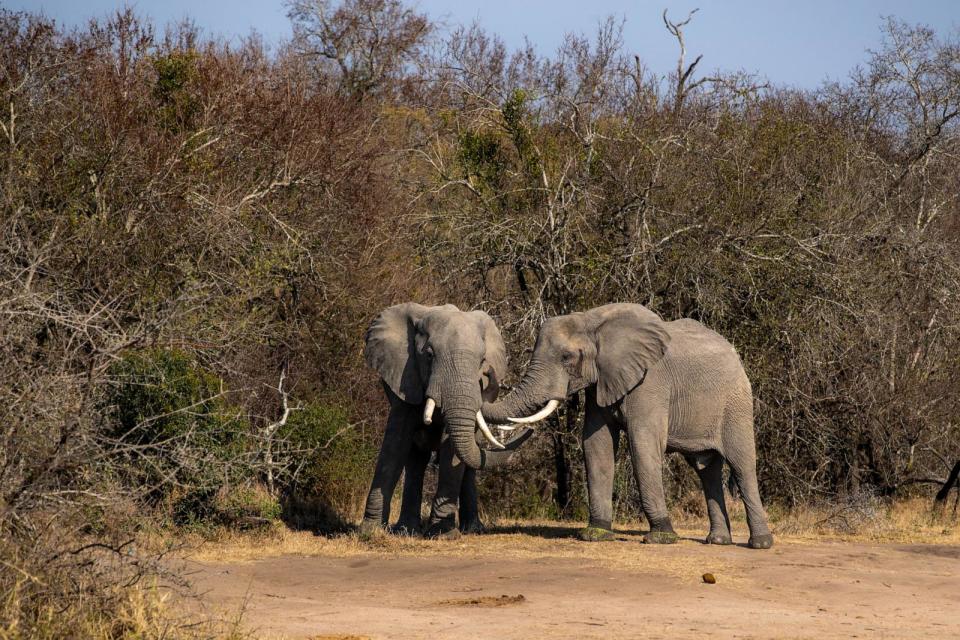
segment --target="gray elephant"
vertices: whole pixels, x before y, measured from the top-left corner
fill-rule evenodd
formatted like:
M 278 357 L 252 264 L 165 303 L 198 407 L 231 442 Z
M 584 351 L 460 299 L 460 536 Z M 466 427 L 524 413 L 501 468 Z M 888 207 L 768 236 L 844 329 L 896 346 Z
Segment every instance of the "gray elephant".
M 706 541 L 713 544 L 731 544 L 731 533 L 723 494 L 722 471 L 724 459 L 729 464 L 746 506 L 751 548 L 771 548 L 773 541 L 758 491 L 751 386 L 736 352 L 728 340 L 690 318 L 665 323 L 657 314 L 639 304 L 610 304 L 587 311 L 548 319 L 542 324 L 529 365 L 520 384 L 503 401 L 482 406 L 482 415 L 493 423 L 531 422 L 543 419 L 569 395 L 587 389 L 583 441 L 589 496 L 590 526 L 581 532 L 581 539 L 609 539 L 613 513 L 612 496 L 616 450 L 621 431 L 626 432 L 643 509 L 651 527 L 646 542 L 670 543 L 677 540 L 666 509 L 661 470 L 666 452 L 681 452 L 698 473 L 708 505 L 710 528 Z
M 482 400 L 495 401 L 507 366 L 506 349 L 494 321 L 483 311 L 463 312 L 453 305 L 427 307 L 411 302 L 386 308 L 372 323 L 366 333 L 365 360 L 379 373 L 390 405 L 388 421 L 366 505 L 361 531 L 384 527 L 389 523 L 391 498 L 401 472 L 405 470 L 400 517 L 395 529 L 414 533 L 420 530 L 420 511 L 424 473 L 432 451 L 438 450 L 439 471 L 437 492 L 432 504 L 427 536 L 441 535 L 454 529 L 458 502 L 460 507 L 460 530 L 471 533 L 483 529 L 478 516 L 475 470 L 502 465 L 532 432 L 527 428 L 505 446 L 495 438 L 479 413 Z M 478 431 L 496 450 L 480 450 L 476 440 Z M 470 466 L 461 463 L 460 451 L 468 451 Z

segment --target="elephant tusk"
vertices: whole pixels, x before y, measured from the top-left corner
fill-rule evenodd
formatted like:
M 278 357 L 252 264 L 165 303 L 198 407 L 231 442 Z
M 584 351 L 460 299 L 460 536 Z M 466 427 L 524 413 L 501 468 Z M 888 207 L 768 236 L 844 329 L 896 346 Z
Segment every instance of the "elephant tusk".
M 477 422 L 480 430 L 488 442 L 497 449 L 503 449 L 507 448 L 494 437 L 481 413 L 478 410 L 477 417 Z
M 422 420 L 424 424 L 429 425 L 432 423 L 432 417 L 436 404 L 433 398 L 428 398 L 425 406 Z
M 521 428 L 516 426 L 500 425 L 496 425 L 496 428 L 503 431 L 511 432 L 519 428 Z
M 540 421 L 552 413 L 559 405 L 560 401 L 554 399 L 549 401 L 543 409 L 531 416 L 523 418 L 507 418 L 512 422 L 522 424 L 528 424 Z

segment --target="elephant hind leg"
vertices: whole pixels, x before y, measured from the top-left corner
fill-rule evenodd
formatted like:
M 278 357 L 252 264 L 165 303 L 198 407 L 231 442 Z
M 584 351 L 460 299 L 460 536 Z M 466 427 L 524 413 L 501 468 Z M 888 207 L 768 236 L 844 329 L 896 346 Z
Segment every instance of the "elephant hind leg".
M 769 529 L 765 512 L 759 494 L 756 470 L 756 455 L 752 424 L 748 432 L 749 437 L 742 438 L 737 446 L 728 446 L 725 455 L 730 466 L 746 508 L 748 525 L 750 530 L 749 546 L 753 548 L 762 549 L 770 548 L 773 543 L 773 537 Z
M 700 480 L 706 501 L 710 525 L 710 530 L 706 538 L 706 544 L 728 545 L 732 542 L 729 519 L 726 509 L 722 478 L 723 458 L 717 452 L 712 454 L 697 456 L 688 456 L 687 460 L 695 470 Z

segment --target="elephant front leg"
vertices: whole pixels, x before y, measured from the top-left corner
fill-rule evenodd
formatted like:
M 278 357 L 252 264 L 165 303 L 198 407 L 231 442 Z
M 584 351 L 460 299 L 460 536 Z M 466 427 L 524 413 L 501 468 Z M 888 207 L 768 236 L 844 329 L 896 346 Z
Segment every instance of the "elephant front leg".
M 478 495 L 476 481 L 476 470 L 467 467 L 464 471 L 459 498 L 459 528 L 462 533 L 469 534 L 480 534 L 485 532 L 485 527 L 479 517 L 478 504 Z
M 655 428 L 632 428 L 628 430 L 633 467 L 641 497 L 642 507 L 651 529 L 644 537 L 644 542 L 666 544 L 675 543 L 679 538 L 674 530 L 667 510 L 663 485 L 662 467 L 665 453 L 666 421 L 665 416 L 662 420 L 643 420 L 644 424 L 653 424 Z
M 430 450 L 424 450 L 415 444 L 410 449 L 404 471 L 404 481 L 399 521 L 393 528 L 393 532 L 405 535 L 415 535 L 420 533 L 421 523 L 421 510 L 425 470 L 431 454 Z
M 370 533 L 378 529 L 385 528 L 389 521 L 391 499 L 409 453 L 411 445 L 413 420 L 405 406 L 398 403 L 392 406 L 367 500 L 361 529 L 361 533 Z
M 583 435 L 583 447 L 587 478 L 590 520 L 588 526 L 577 533 L 580 539 L 586 541 L 601 541 L 613 539 L 612 525 L 613 515 L 613 491 L 615 471 L 615 464 L 620 433 L 619 429 L 609 424 L 602 412 L 596 404 L 594 394 L 588 390 Z
M 439 464 L 437 491 L 432 503 L 430 517 L 425 536 L 430 537 L 455 537 L 459 535 L 456 519 L 461 488 L 466 468 L 465 464 L 455 457 L 452 440 L 445 434 L 438 454 Z

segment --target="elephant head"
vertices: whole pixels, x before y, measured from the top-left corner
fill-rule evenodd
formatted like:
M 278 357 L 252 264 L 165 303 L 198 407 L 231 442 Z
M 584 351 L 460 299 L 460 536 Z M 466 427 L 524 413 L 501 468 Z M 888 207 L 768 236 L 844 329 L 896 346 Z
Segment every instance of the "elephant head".
M 489 422 L 504 423 L 511 419 L 515 422 L 533 422 L 546 418 L 567 396 L 592 385 L 596 385 L 596 399 L 600 406 L 613 405 L 643 381 L 647 370 L 663 357 L 670 340 L 662 319 L 655 313 L 638 304 L 610 304 L 586 311 L 548 319 L 541 326 L 531 359 L 521 383 L 501 402 L 483 404 L 482 413 Z
M 365 359 L 368 365 L 375 369 L 392 392 L 404 402 L 424 407 L 423 422 L 430 425 L 437 409 L 442 413 L 457 456 L 471 468 L 489 468 L 504 463 L 510 455 L 530 434 L 524 432 L 505 447 L 494 438 L 479 411 L 483 401 L 494 402 L 507 367 L 506 350 L 498 329 L 492 319 L 482 311 L 463 312 L 453 305 L 429 307 L 414 303 L 405 303 L 385 309 L 371 324 L 366 335 Z M 475 431 L 478 427 L 497 451 L 481 450 L 477 444 Z

